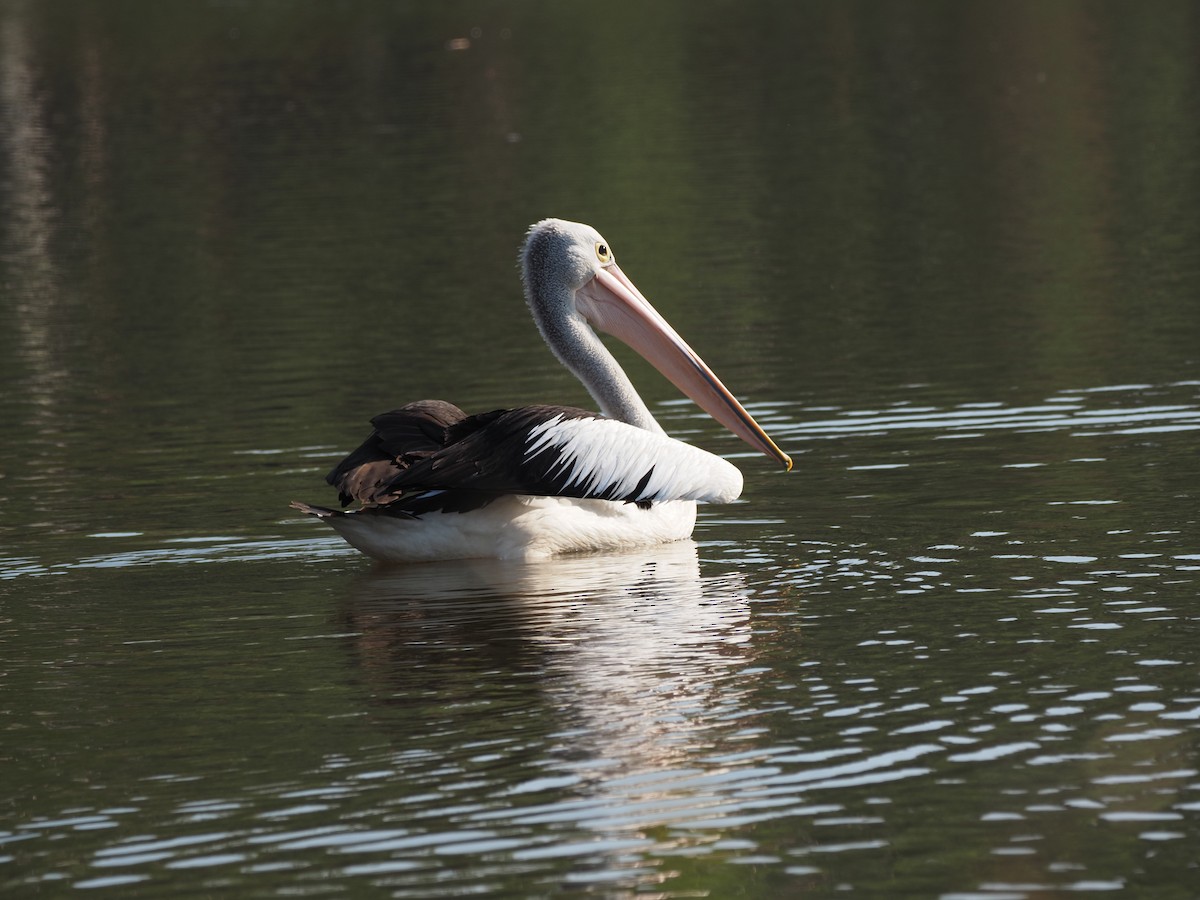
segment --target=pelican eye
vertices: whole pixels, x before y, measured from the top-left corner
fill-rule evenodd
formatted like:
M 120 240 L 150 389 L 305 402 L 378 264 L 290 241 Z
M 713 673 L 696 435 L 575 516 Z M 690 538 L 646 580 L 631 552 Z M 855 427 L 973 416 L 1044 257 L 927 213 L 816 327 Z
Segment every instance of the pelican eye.
M 595 249 L 597 257 L 601 263 L 607 263 L 612 261 L 612 255 L 606 243 L 601 242 L 596 242 Z

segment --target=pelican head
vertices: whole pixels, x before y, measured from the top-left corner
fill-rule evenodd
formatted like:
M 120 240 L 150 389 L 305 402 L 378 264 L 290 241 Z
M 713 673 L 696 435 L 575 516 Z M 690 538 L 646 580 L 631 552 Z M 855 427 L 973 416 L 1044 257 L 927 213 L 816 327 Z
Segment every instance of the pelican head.
M 589 340 L 599 345 L 591 328 L 613 335 L 639 353 L 698 406 L 755 449 L 791 468 L 792 461 L 771 439 L 702 360 L 653 307 L 617 265 L 611 246 L 594 228 L 584 224 L 548 218 L 530 227 L 521 255 L 521 262 L 526 298 L 543 337 L 559 357 L 598 398 L 604 394 L 603 380 L 627 380 L 602 347 L 589 347 Z

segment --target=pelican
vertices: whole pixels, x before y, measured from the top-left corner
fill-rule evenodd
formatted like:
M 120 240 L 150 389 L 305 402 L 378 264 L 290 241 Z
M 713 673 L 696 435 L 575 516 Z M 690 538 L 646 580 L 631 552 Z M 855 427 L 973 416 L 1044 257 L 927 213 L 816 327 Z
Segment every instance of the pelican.
M 331 471 L 325 481 L 337 488 L 342 507 L 358 502 L 356 510 L 338 510 L 293 501 L 292 507 L 326 522 L 357 550 L 386 563 L 485 557 L 529 560 L 580 550 L 608 550 L 689 539 L 694 527 L 697 502 L 727 503 L 740 496 L 744 479 L 736 466 L 711 453 L 667 436 L 593 328 L 614 336 L 636 350 L 694 402 L 741 439 L 790 470 L 792 463 L 701 359 L 650 304 L 618 266 L 609 244 L 592 226 L 549 218 L 530 227 L 520 255 L 525 298 L 542 336 L 560 362 L 584 384 L 601 413 L 563 406 L 540 405 L 468 415 L 445 400 L 423 400 L 375 417 L 371 436 Z

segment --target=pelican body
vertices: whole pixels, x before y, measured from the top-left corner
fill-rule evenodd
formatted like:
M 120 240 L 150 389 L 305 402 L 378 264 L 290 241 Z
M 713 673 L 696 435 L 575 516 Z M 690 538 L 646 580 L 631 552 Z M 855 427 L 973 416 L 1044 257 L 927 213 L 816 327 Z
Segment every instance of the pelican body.
M 468 415 L 445 400 L 422 400 L 374 418 L 372 435 L 328 474 L 326 481 L 338 489 L 343 508 L 357 502 L 355 510 L 338 510 L 296 502 L 291 506 L 330 524 L 347 542 L 370 557 L 390 563 L 481 557 L 534 559 L 573 551 L 614 549 L 682 540 L 692 535 L 698 502 L 731 502 L 742 493 L 741 471 L 722 458 L 667 436 L 594 330 L 610 333 L 636 350 L 706 412 L 753 447 L 791 469 L 791 461 L 617 266 L 608 242 L 591 226 L 548 218 L 530 228 L 520 256 L 525 297 L 538 329 L 556 357 L 586 386 L 600 413 L 564 406 L 533 406 Z

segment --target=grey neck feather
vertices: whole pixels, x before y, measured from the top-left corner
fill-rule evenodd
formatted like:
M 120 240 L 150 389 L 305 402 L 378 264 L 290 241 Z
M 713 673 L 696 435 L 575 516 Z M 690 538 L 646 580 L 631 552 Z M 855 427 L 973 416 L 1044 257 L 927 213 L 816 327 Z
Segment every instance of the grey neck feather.
M 586 388 L 604 415 L 655 433 L 665 433 L 636 391 L 628 377 L 594 331 L 578 313 L 573 311 L 573 298 L 566 296 L 555 298 L 533 296 L 531 291 L 530 305 L 535 321 L 544 339 L 557 358 Z M 572 312 L 554 315 L 550 310 Z
M 553 220 L 545 220 L 532 227 L 523 250 L 521 261 L 526 300 L 543 338 L 559 360 L 586 388 L 604 415 L 655 433 L 664 433 L 617 362 L 575 307 L 574 286 L 583 283 L 595 273 L 590 238 L 600 236 L 596 234 L 582 236 L 579 231 L 587 226 Z

